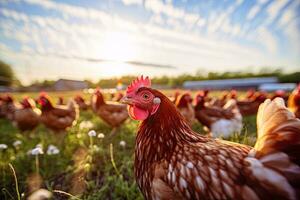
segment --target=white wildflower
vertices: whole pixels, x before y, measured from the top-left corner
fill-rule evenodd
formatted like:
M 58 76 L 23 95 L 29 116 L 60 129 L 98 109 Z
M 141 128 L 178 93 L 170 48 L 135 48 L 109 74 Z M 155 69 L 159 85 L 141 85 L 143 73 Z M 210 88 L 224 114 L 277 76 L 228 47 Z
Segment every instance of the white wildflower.
M 106 136 L 102 133 L 99 133 L 98 136 L 98 138 L 102 139 Z
M 43 148 L 42 143 L 41 145 L 40 143 L 36 145 L 36 148 L 41 148 L 42 149 Z
M 126 145 L 126 142 L 122 140 L 123 141 L 120 141 L 119 145 L 123 147 L 127 146 Z
M 95 137 L 97 135 L 96 131 L 92 130 L 88 132 L 88 135 L 91 137 Z
M 49 145 L 47 150 L 47 154 L 50 155 L 54 155 L 59 154 L 60 150 L 55 146 L 53 145 Z
M 14 143 L 13 141 L 13 146 L 16 147 L 17 147 L 22 144 L 22 141 L 18 140 L 17 139 Z
M 31 194 L 28 198 L 28 200 L 32 200 L 43 199 L 51 199 L 52 195 L 53 194 L 49 191 L 45 189 L 40 189 L 36 191 Z
M 100 148 L 98 146 L 94 145 L 93 146 L 93 150 L 97 152 L 99 152 Z
M 8 148 L 9 147 L 5 144 L 0 144 L 0 150 L 3 150 Z
M 43 154 L 44 153 L 41 147 L 37 147 L 35 148 L 30 151 L 31 155 L 36 155 Z
M 94 127 L 94 124 L 90 121 L 83 121 L 79 124 L 79 128 L 82 129 L 90 129 Z

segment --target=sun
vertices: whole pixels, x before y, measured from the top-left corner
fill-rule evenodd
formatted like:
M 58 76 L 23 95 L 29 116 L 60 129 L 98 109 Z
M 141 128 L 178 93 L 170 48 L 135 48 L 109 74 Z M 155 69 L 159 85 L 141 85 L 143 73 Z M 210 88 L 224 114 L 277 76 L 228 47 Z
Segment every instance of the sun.
M 105 59 L 113 61 L 121 61 L 121 62 L 133 60 L 135 57 L 136 59 L 137 52 L 137 48 L 135 43 L 131 36 L 128 33 L 124 32 L 109 32 L 104 35 L 101 51 L 101 54 Z

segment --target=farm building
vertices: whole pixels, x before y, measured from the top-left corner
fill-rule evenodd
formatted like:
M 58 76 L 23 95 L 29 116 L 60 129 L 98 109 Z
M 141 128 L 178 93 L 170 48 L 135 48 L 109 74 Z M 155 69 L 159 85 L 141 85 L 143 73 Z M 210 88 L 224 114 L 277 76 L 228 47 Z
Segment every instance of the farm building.
M 3 92 L 11 92 L 14 90 L 10 87 L 4 86 L 0 86 L 0 93 Z
M 53 86 L 54 90 L 58 91 L 75 90 L 80 90 L 88 88 L 88 84 L 84 81 L 73 80 L 63 79 L 58 79 Z
M 278 90 L 291 91 L 295 89 L 297 85 L 294 83 L 275 83 L 271 84 L 270 83 L 266 84 L 263 84 L 259 86 L 259 90 L 263 90 L 268 92 L 272 92 Z
M 183 87 L 186 89 L 213 89 L 217 90 L 226 89 L 247 89 L 251 88 L 255 89 L 259 88 L 259 86 L 263 84 L 267 84 L 278 83 L 278 79 L 275 77 L 263 77 L 259 78 L 251 78 L 235 79 L 215 80 L 195 81 L 188 81 L 184 82 Z

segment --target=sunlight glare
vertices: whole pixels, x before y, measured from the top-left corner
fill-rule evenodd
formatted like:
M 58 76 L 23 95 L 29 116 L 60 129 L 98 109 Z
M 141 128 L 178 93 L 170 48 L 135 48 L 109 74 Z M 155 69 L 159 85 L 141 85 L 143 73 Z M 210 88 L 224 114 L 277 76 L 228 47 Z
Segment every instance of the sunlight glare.
M 106 77 L 117 76 L 121 76 L 130 74 L 134 74 L 136 68 L 133 65 L 126 63 L 118 61 L 109 62 L 108 60 L 108 62 L 104 62 L 99 64 L 99 66 L 101 69 L 101 76 Z M 110 70 L 107 70 L 108 69 Z
M 124 32 L 107 32 L 105 36 L 103 41 L 101 53 L 105 59 L 115 61 L 127 61 L 132 60 L 136 58 L 137 52 L 137 48 L 132 38 L 128 33 Z

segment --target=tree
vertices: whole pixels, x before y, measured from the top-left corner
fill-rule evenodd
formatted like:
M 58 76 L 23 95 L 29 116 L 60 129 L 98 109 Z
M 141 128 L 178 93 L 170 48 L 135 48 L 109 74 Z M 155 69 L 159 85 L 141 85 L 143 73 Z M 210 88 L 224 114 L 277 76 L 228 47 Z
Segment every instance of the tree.
M 282 74 L 279 76 L 279 80 L 280 82 L 289 83 L 300 83 L 300 72 L 296 72 L 294 73 L 286 74 Z
M 9 86 L 13 84 L 14 78 L 14 73 L 11 67 L 11 66 L 0 60 L 0 85 Z

